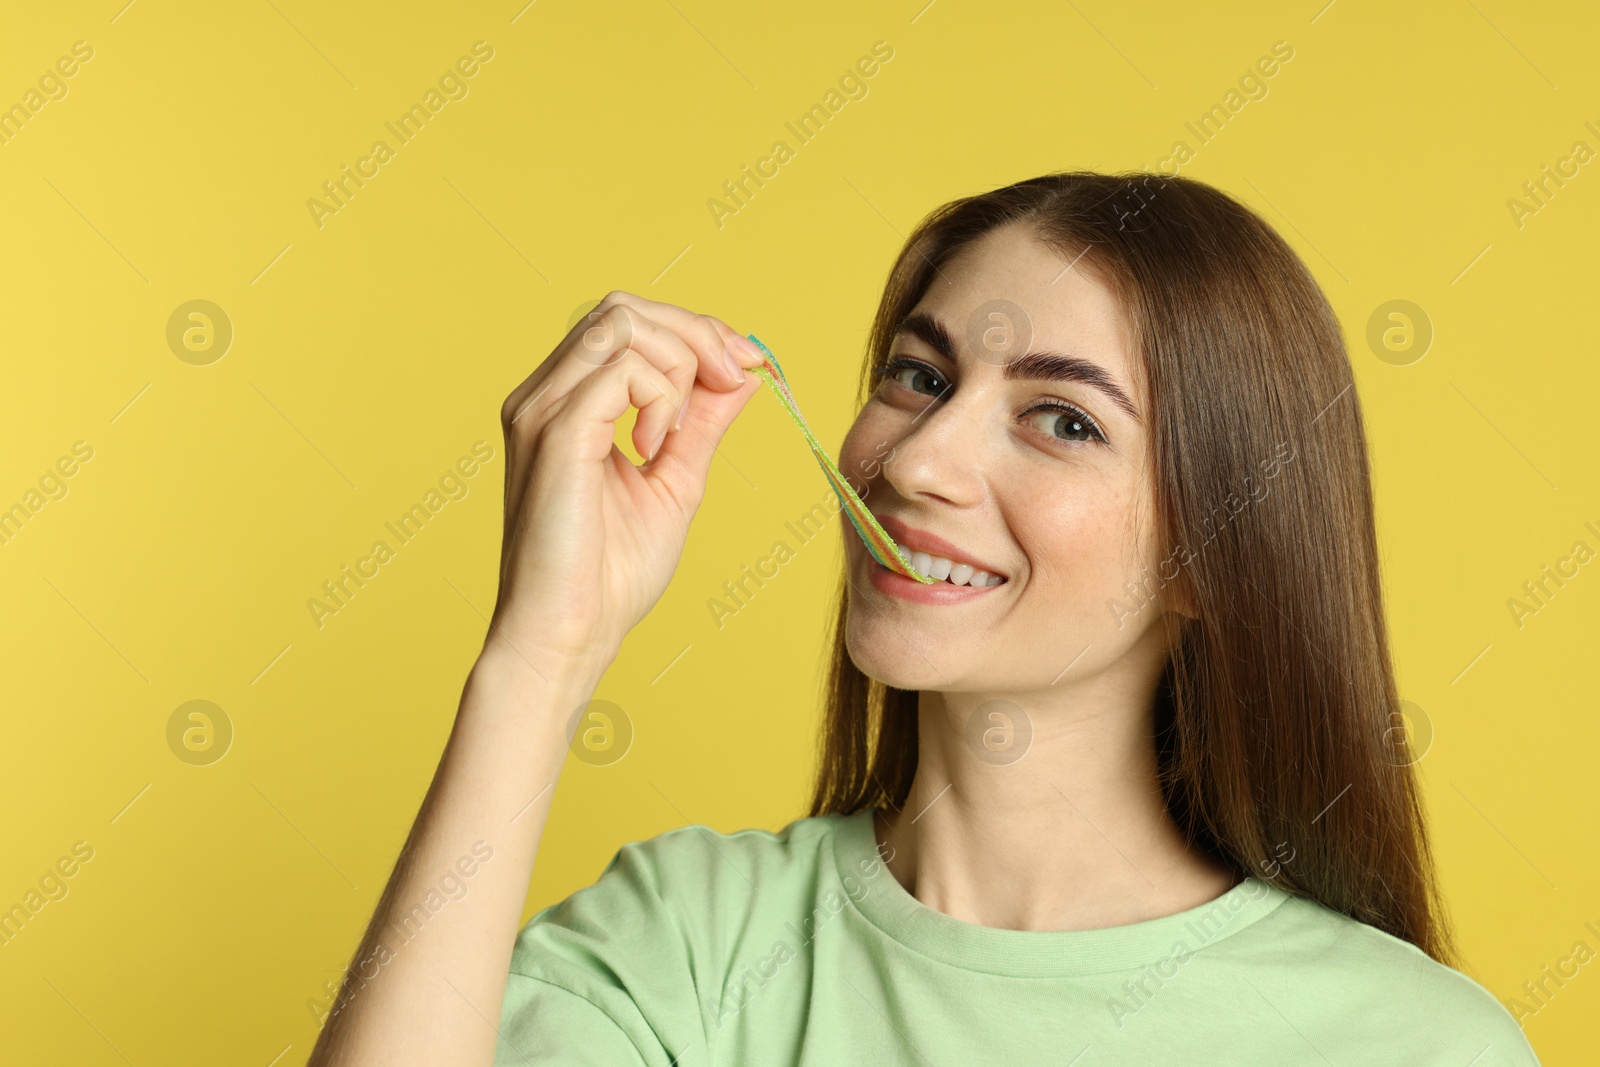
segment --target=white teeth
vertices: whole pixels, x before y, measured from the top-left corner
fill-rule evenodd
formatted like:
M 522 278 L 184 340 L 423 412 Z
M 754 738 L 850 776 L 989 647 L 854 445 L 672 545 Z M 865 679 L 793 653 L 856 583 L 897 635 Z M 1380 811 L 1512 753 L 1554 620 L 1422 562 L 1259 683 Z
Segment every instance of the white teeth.
M 915 551 L 910 553 L 909 560 L 913 569 L 938 581 L 948 581 L 952 584 L 979 587 L 1002 584 L 1003 578 L 964 564 L 957 564 L 946 558 L 934 556 L 925 552 Z

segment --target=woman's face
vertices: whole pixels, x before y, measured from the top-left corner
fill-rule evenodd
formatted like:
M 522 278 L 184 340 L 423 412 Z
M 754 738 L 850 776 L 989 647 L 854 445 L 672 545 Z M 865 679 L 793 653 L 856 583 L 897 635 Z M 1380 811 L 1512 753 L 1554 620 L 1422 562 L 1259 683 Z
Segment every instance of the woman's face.
M 1052 686 L 1071 665 L 1071 680 L 1095 675 L 1118 663 L 1160 664 L 1160 562 L 1150 538 L 1153 522 L 1147 409 L 1130 332 L 1113 291 L 1036 240 L 1027 229 L 1014 225 L 992 231 L 944 265 L 891 344 L 885 373 L 846 437 L 838 464 L 872 511 L 907 552 L 944 546 L 918 538 L 919 531 L 954 546 L 930 556 L 962 556 L 1005 579 L 987 586 L 922 585 L 881 568 L 852 530 L 845 533 L 850 592 L 846 645 L 856 666 L 870 676 L 903 689 L 1026 691 Z M 937 577 L 947 574 L 943 564 L 917 557 Z

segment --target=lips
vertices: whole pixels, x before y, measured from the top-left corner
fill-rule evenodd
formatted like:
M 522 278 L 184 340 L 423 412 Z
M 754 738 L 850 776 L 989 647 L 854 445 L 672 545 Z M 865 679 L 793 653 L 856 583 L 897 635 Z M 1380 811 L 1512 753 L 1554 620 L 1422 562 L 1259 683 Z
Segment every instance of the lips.
M 1005 580 L 1008 576 L 994 566 L 964 551 L 953 543 L 931 533 L 908 525 L 892 516 L 875 514 L 875 518 L 889 535 L 908 552 L 921 552 L 947 559 L 956 564 L 965 564 L 977 571 L 983 571 Z

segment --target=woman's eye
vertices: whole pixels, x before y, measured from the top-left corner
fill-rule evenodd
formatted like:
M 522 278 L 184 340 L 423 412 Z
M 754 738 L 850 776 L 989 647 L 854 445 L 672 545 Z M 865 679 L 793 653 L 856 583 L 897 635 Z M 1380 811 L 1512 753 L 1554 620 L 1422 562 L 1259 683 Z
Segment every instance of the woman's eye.
M 1057 401 L 1046 401 L 1036 405 L 1021 417 L 1035 419 L 1034 425 L 1042 432 L 1065 443 L 1107 442 L 1106 437 L 1092 418 L 1076 407 Z M 888 361 L 878 373 L 885 380 L 892 380 L 908 390 L 937 399 L 947 394 L 952 387 L 935 369 L 924 363 L 902 357 L 896 357 Z
M 1027 414 L 1036 420 L 1034 424 L 1043 432 L 1063 441 L 1082 443 L 1104 439 L 1098 427 L 1082 413 L 1073 408 L 1055 404 L 1043 404 Z
M 925 365 L 900 361 L 891 361 L 884 371 L 884 376 L 894 380 L 914 392 L 922 391 L 919 386 L 926 390 L 926 395 L 938 397 L 948 390 L 948 385 L 938 375 Z

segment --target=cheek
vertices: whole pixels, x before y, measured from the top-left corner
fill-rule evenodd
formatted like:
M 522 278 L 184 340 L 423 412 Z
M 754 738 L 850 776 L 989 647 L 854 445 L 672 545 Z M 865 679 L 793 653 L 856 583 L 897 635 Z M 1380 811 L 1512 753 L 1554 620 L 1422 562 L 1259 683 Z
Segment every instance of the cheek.
M 1056 605 L 1068 602 L 1080 611 L 1086 602 L 1101 596 L 1120 585 L 1120 525 L 1076 508 L 1055 510 L 1037 529 L 1018 531 L 1019 538 L 1025 538 L 1030 564 L 1029 591 L 1035 598 Z
M 1032 502 L 1014 511 L 1013 532 L 1029 559 L 1031 593 L 1050 610 L 1057 610 L 1064 602 L 1080 612 L 1122 593 L 1125 581 L 1137 580 L 1146 557 L 1147 518 L 1134 516 L 1138 501 L 1128 486 L 1091 477 L 1065 482 L 1043 499 L 1035 493 Z
M 859 490 L 876 482 L 881 476 L 882 464 L 890 453 L 893 441 L 886 432 L 888 428 L 886 421 L 875 413 L 876 405 L 868 404 L 861 412 L 847 433 L 836 457 L 837 466 L 851 484 Z

